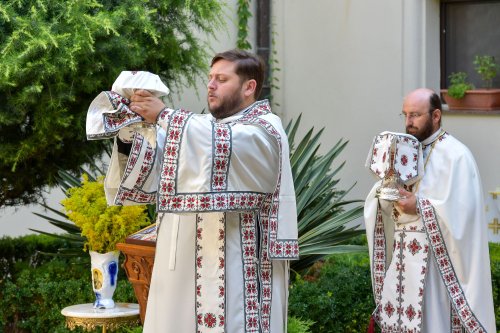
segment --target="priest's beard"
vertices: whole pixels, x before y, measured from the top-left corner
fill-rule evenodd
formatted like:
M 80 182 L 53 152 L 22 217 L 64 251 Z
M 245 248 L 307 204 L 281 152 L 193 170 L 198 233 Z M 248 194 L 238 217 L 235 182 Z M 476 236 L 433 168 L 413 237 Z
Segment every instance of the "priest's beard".
M 431 136 L 434 132 L 432 117 L 432 113 L 431 115 L 426 122 L 420 129 L 416 127 L 411 126 L 407 126 L 406 129 L 406 133 L 412 135 L 416 138 L 421 142 Z M 409 130 L 413 130 L 414 133 L 410 133 L 413 132 Z
M 217 106 L 212 108 L 209 103 L 208 105 L 210 113 L 217 119 L 220 119 L 228 117 L 240 111 L 241 106 L 243 103 L 243 98 L 240 93 L 240 88 L 236 92 L 228 97 L 220 98 L 220 104 Z

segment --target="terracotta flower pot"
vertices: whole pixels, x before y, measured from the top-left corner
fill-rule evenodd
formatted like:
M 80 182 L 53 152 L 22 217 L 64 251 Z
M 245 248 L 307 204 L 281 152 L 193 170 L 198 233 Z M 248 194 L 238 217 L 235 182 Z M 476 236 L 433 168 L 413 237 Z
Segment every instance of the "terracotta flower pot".
M 462 99 L 457 99 L 450 97 L 447 93 L 448 90 L 441 90 L 442 95 L 450 110 L 500 110 L 500 89 L 476 89 L 474 90 L 467 90 L 465 95 Z

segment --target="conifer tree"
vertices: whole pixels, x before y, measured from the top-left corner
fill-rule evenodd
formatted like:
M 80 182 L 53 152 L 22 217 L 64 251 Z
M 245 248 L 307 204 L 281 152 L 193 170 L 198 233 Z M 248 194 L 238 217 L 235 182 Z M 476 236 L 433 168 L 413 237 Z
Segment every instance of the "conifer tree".
M 221 6 L 217 0 L 11 0 L 0 2 L 0 206 L 25 204 L 38 200 L 45 185 L 54 185 L 57 168 L 76 171 L 80 165 L 103 152 L 103 141 L 90 142 L 85 139 L 85 117 L 90 102 L 100 91 L 109 90 L 112 83 L 122 70 L 146 70 L 159 75 L 171 88 L 178 89 L 191 84 L 201 75 L 205 75 L 207 67 L 207 46 L 196 37 L 202 33 L 214 36 L 214 32 L 222 26 Z

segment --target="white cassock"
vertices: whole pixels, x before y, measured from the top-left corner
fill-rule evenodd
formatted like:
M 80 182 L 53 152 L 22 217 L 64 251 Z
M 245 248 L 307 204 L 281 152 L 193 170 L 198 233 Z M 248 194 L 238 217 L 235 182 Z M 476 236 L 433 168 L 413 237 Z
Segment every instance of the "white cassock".
M 376 308 L 373 316 L 384 332 L 423 332 L 427 333 L 496 332 L 493 305 L 490 266 L 481 180 L 472 154 L 463 144 L 447 133 L 441 130 L 422 142 L 426 163 L 423 177 L 416 188 L 418 215 L 401 215 L 394 217 L 392 203 L 375 198 L 375 191 L 380 182 L 374 185 L 365 202 L 365 222 L 369 248 Z
M 289 150 L 286 136 L 279 118 L 271 113 L 268 101 L 259 101 L 237 114 L 217 121 L 209 114 L 195 114 L 181 110 L 164 109 L 158 119 L 157 129 L 140 128 L 132 130 L 120 121 L 115 129 L 108 121 L 107 132 L 114 133 L 119 129 L 105 183 L 108 202 L 117 205 L 142 204 L 156 201 L 159 227 L 155 259 L 144 326 L 145 333 L 237 332 L 286 332 L 289 273 L 289 259 L 298 259 L 297 222 L 295 196 L 289 158 Z

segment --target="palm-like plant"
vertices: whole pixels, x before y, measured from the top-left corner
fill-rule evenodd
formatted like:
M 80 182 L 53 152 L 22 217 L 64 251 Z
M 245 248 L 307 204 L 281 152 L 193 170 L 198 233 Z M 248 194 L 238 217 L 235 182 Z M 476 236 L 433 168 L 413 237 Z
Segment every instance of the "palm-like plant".
M 323 132 L 323 128 L 314 135 L 314 128 L 310 129 L 295 147 L 295 138 L 301 119 L 301 114 L 296 121 L 290 121 L 286 128 L 290 149 L 290 157 L 297 202 L 298 226 L 300 253 L 300 259 L 291 263 L 291 268 L 298 273 L 307 269 L 315 262 L 327 255 L 335 253 L 362 251 L 366 251 L 366 247 L 346 244 L 348 240 L 365 232 L 363 229 L 357 229 L 358 225 L 346 228 L 346 224 L 360 217 L 363 212 L 362 204 L 348 209 L 344 208 L 350 204 L 363 202 L 359 200 L 343 200 L 354 185 L 346 191 L 337 190 L 336 185 L 340 182 L 335 177 L 345 164 L 345 161 L 333 169 L 333 164 L 336 158 L 346 146 L 348 142 L 341 139 L 323 156 L 318 153 L 320 146 L 319 140 Z

